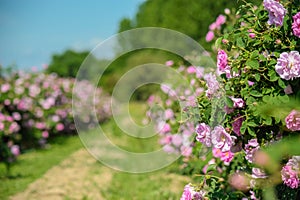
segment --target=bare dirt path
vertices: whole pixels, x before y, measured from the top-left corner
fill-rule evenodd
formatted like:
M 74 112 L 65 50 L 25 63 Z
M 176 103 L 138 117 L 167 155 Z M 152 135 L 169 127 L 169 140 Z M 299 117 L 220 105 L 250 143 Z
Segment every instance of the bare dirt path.
M 25 191 L 15 195 L 16 196 L 11 197 L 12 200 L 43 200 L 80 199 L 103 199 L 101 191 L 107 187 L 112 178 L 112 170 L 106 167 L 101 165 L 84 149 L 80 149 L 74 153 L 65 160 L 45 173 L 42 177 L 31 184 L 28 187 Z

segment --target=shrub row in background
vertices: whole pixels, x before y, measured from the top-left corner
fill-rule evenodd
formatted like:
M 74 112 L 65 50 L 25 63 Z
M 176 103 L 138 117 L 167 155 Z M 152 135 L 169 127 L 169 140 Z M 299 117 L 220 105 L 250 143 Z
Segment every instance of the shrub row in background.
M 14 161 L 19 154 L 27 149 L 45 146 L 48 138 L 57 135 L 66 135 L 75 133 L 75 128 L 74 119 L 72 113 L 72 95 L 75 79 L 71 78 L 60 78 L 55 74 L 33 73 L 26 73 L 18 72 L 0 79 L 0 154 L 0 161 L 9 164 Z M 85 110 L 90 105 L 86 105 L 86 99 L 95 93 L 97 115 L 99 123 L 105 120 L 110 116 L 110 97 L 99 88 L 95 91 L 93 85 L 86 81 L 80 81 L 76 83 L 86 90 L 77 91 L 73 94 L 73 98 L 81 99 L 82 103 L 81 107 L 83 115 L 80 115 L 81 110 L 76 110 L 79 114 L 80 120 L 84 123 L 89 123 L 90 117 Z

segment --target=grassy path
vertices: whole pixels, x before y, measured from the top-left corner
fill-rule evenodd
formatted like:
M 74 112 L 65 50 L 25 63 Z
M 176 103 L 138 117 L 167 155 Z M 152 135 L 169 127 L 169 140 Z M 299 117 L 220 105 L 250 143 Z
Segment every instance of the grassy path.
M 70 199 L 87 200 L 92 199 L 125 200 L 171 200 L 179 199 L 183 188 L 190 180 L 186 177 L 171 172 L 171 169 L 178 168 L 176 162 L 171 166 L 154 172 L 142 174 L 133 174 L 116 171 L 105 166 L 95 160 L 82 146 L 76 143 L 80 140 L 75 137 L 74 144 L 62 145 L 60 151 L 56 151 L 48 150 L 49 155 L 43 158 L 45 163 L 47 159 L 52 160 L 52 156 L 58 156 L 50 153 L 60 154 L 64 149 L 73 146 L 71 154 L 61 161 L 55 160 L 56 164 L 50 169 L 36 176 L 41 176 L 36 181 L 32 179 L 31 183 L 23 184 L 23 188 L 11 191 L 12 188 L 6 187 L 9 192 L 5 191 L 7 195 L 3 199 L 11 194 L 15 194 L 8 199 L 16 200 L 55 199 L 59 199 L 66 200 Z M 143 152 L 157 148 L 157 138 L 152 138 L 148 140 L 133 138 L 125 134 L 118 128 L 113 120 L 111 120 L 101 127 L 109 134 L 111 141 L 123 148 L 132 151 L 139 152 Z M 0 186 L 6 183 L 11 185 L 18 185 L 18 177 L 11 184 L 12 180 L 4 181 L 5 183 L 0 183 Z M 134 110 L 139 110 L 144 109 L 141 105 L 135 104 L 133 106 Z M 36 164 L 32 162 L 31 170 L 33 175 L 36 168 Z M 141 119 L 138 112 L 132 114 Z M 37 158 L 45 155 L 34 155 L 36 160 Z M 22 155 L 23 156 L 30 156 L 30 153 Z
M 81 148 L 82 148 L 82 144 L 78 137 L 59 137 L 54 139 L 49 147 L 45 149 L 31 151 L 21 155 L 11 169 L 11 175 L 7 178 L 5 167 L 3 163 L 0 164 L 0 200 L 6 200 L 10 196 L 21 191 L 25 190 L 28 185 L 38 179 L 52 167 L 58 164 L 65 159 L 71 154 Z
M 84 149 L 80 149 L 74 153 L 58 165 L 52 168 L 39 179 L 28 186 L 26 190 L 10 198 L 13 200 L 34 199 L 56 200 L 54 199 L 103 199 L 101 194 L 101 190 L 107 186 L 111 180 L 112 176 L 111 170 L 103 166 L 96 169 L 95 165 L 97 161 Z
M 74 153 L 58 165 L 49 170 L 40 178 L 28 186 L 26 190 L 9 198 L 12 200 L 22 200 L 26 199 L 35 200 L 66 200 L 70 199 L 83 200 L 95 199 L 122 200 L 139 200 L 143 199 L 148 200 L 158 199 L 172 200 L 179 199 L 183 186 L 190 180 L 186 177 L 168 172 L 168 169 L 163 169 L 159 171 L 145 174 L 130 174 L 116 171 L 100 164 L 84 149 L 80 149 Z

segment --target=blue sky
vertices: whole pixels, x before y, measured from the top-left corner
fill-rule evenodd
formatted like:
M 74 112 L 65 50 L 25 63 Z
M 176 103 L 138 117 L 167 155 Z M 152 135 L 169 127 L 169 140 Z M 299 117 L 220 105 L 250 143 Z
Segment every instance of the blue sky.
M 118 29 L 118 22 L 124 17 L 133 18 L 140 4 L 143 0 L 73 0 L 0 0 L 0 64 L 3 66 L 14 64 L 21 69 L 28 69 L 34 66 L 41 68 L 43 64 L 49 64 L 52 53 L 60 53 L 67 49 L 82 50 L 90 50 L 100 42 L 106 39 L 116 33 Z

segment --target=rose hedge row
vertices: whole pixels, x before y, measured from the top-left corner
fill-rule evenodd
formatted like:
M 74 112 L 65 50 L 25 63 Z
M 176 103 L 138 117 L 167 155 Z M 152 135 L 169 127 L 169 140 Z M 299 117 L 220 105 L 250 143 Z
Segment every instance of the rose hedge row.
M 75 133 L 75 128 L 74 119 L 72 113 L 72 98 L 80 99 L 82 104 L 79 110 L 76 111 L 80 119 L 83 123 L 90 123 L 90 116 L 86 114 L 86 109 L 90 105 L 85 105 L 90 95 L 93 95 L 94 89 L 93 85 L 86 81 L 77 81 L 81 88 L 85 88 L 85 90 L 77 91 L 73 94 L 73 87 L 76 79 L 66 78 L 60 78 L 55 74 L 33 73 L 26 73 L 18 72 L 4 78 L 0 79 L 0 147 L 0 161 L 8 164 L 14 161 L 19 154 L 26 149 L 45 146 L 48 138 L 52 136 L 59 135 L 71 134 Z M 97 112 L 98 121 L 101 122 L 105 120 L 111 115 L 110 110 L 110 97 L 103 92 L 101 88 L 97 88 L 95 93 L 97 102 L 95 107 Z

